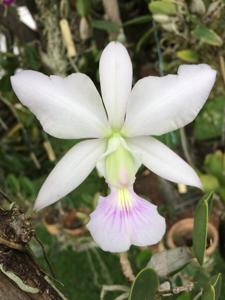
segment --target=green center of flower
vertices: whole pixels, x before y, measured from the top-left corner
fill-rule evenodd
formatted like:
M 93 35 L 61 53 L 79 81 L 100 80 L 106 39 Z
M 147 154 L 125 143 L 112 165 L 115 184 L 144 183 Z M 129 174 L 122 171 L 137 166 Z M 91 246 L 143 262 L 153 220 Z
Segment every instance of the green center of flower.
M 104 159 L 105 167 L 105 176 L 108 183 L 113 186 L 117 188 L 127 187 L 133 184 L 135 180 L 135 162 L 134 158 L 127 145 L 124 137 L 118 132 L 114 132 L 108 140 L 108 145 L 107 150 L 105 154 L 105 161 Z

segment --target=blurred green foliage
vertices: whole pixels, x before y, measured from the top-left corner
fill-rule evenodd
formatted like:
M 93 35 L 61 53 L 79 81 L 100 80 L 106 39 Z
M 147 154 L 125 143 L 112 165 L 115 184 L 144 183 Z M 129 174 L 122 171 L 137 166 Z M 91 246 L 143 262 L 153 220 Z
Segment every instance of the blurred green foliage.
M 225 175 L 224 177 L 225 171 L 225 156 L 223 152 L 218 150 L 215 153 L 209 154 L 205 157 L 204 164 L 204 168 L 206 173 L 201 175 L 201 178 L 205 191 L 213 191 L 218 193 L 223 201 L 225 201 Z

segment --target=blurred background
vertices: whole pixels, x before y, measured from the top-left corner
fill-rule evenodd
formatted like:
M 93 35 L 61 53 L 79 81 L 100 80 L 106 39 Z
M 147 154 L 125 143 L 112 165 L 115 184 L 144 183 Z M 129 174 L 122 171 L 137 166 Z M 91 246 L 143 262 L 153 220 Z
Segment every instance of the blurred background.
M 149 75 L 162 76 L 169 73 L 176 73 L 179 64 L 190 64 L 207 63 L 217 70 L 217 81 L 208 101 L 195 121 L 183 129 L 165 135 L 160 138 L 196 169 L 202 181 L 205 192 L 214 191 L 213 203 L 210 209 L 210 229 L 208 235 L 207 256 L 204 268 L 200 268 L 196 263 L 189 264 L 169 279 L 176 286 L 184 286 L 188 282 L 195 282 L 192 292 L 184 291 L 165 299 L 190 300 L 194 299 L 211 275 L 225 272 L 225 220 L 224 216 L 225 194 L 225 58 L 225 0 L 158 0 L 154 1 L 140 0 L 117 1 L 113 0 L 21 0 L 9 1 L 0 1 L 0 189 L 27 214 L 31 214 L 34 201 L 41 184 L 57 162 L 69 148 L 78 141 L 60 140 L 46 135 L 32 113 L 20 104 L 12 90 L 10 83 L 10 76 L 20 69 L 32 69 L 48 74 L 58 74 L 64 76 L 76 72 L 87 73 L 99 89 L 98 63 L 102 50 L 110 40 L 118 40 L 126 46 L 132 59 L 134 71 L 134 83 L 139 79 Z M 138 172 L 135 187 L 136 191 L 158 205 L 160 211 L 167 219 L 168 230 L 166 237 L 160 244 L 150 248 L 132 247 L 128 254 L 121 256 L 104 252 L 97 248 L 85 228 L 89 213 L 95 208 L 99 194 L 107 194 L 107 185 L 95 170 L 81 186 L 58 203 L 32 216 L 37 236 L 44 246 L 50 263 L 56 275 L 57 280 L 61 282 L 60 288 L 69 299 L 87 300 L 92 299 L 127 299 L 127 290 L 136 273 L 146 266 L 152 255 L 160 251 L 180 246 L 192 246 L 193 217 L 196 206 L 202 194 L 199 190 L 166 182 L 142 167 Z M 48 272 L 46 261 L 40 246 L 37 242 L 31 241 L 30 245 L 39 263 Z M 221 300 L 225 299 L 225 283 L 222 284 Z M 2 207 L 4 201 L 0 198 Z

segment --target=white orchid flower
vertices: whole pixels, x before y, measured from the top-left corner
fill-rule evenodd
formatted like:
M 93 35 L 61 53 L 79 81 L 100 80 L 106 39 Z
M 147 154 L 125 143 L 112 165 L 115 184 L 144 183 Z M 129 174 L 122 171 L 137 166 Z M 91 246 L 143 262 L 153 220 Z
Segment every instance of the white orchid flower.
M 41 188 L 35 203 L 35 208 L 39 210 L 55 202 L 76 188 L 90 173 L 96 165 L 98 169 L 104 176 L 111 190 L 110 194 L 106 197 L 101 197 L 98 206 L 91 215 L 87 226 L 97 244 L 105 251 L 120 252 L 128 250 L 131 244 L 139 246 L 151 245 L 159 242 L 165 232 L 165 220 L 157 211 L 156 206 L 138 196 L 133 190 L 133 186 L 137 169 L 143 164 L 155 173 L 171 181 L 201 188 L 201 183 L 196 173 L 189 165 L 166 146 L 150 135 L 160 135 L 180 128 L 191 122 L 197 115 L 207 99 L 215 81 L 216 73 L 210 66 L 204 64 L 196 65 L 183 65 L 179 67 L 177 75 L 169 75 L 162 77 L 149 76 L 138 81 L 132 89 L 132 64 L 126 48 L 118 42 L 110 42 L 104 50 L 100 59 L 100 80 L 103 103 L 93 83 L 89 77 L 80 73 L 73 74 L 65 78 L 57 76 L 47 76 L 39 72 L 27 70 L 21 71 L 11 78 L 13 88 L 19 100 L 34 113 L 47 133 L 55 137 L 65 139 L 87 139 L 75 145 L 59 162 L 52 171 Z

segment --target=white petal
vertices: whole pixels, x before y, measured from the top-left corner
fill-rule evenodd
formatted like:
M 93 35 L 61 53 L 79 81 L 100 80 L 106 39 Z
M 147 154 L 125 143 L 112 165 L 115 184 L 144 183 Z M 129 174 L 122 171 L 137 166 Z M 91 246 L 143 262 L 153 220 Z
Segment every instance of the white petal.
M 132 81 L 132 64 L 128 53 L 125 47 L 121 43 L 117 42 L 110 42 L 107 46 L 103 51 L 100 60 L 99 70 L 100 74 L 100 78 L 101 90 L 103 99 L 108 115 L 109 120 L 112 127 L 119 128 L 123 125 L 127 104 L 128 97 L 131 91 Z
M 11 77 L 12 86 L 19 100 L 25 105 L 34 113 L 41 123 L 46 132 L 58 138 L 66 138 L 71 139 L 75 138 L 102 137 L 104 134 L 104 128 L 107 127 L 107 119 L 101 99 L 93 83 L 89 77 L 80 73 L 73 74 L 65 78 L 57 76 L 47 76 L 39 72 L 26 70 L 28 71 L 21 71 Z
M 199 65 L 181 65 L 178 70 L 178 75 L 169 75 L 162 77 L 158 77 L 150 76 L 138 81 L 134 87 L 129 98 L 126 119 L 124 127 L 124 131 L 130 136 L 151 135 L 160 135 L 184 126 L 191 122 L 197 115 L 207 99 L 215 81 L 216 75 L 216 71 L 209 66 L 204 64 Z
M 37 198 L 35 204 L 35 209 L 39 210 L 55 202 L 69 193 L 82 183 L 94 168 L 98 159 L 102 155 L 105 150 L 106 144 L 104 140 L 98 139 L 94 139 L 81 142 L 70 149 L 66 154 L 58 163 L 47 178 L 40 190 Z
M 177 183 L 181 183 L 201 188 L 201 182 L 198 176 L 191 166 L 190 166 L 174 152 L 162 143 L 156 139 L 152 137 L 138 137 L 136 138 L 131 138 L 127 140 L 128 145 L 132 150 L 140 159 L 145 166 L 152 171 L 158 175 L 166 179 Z

